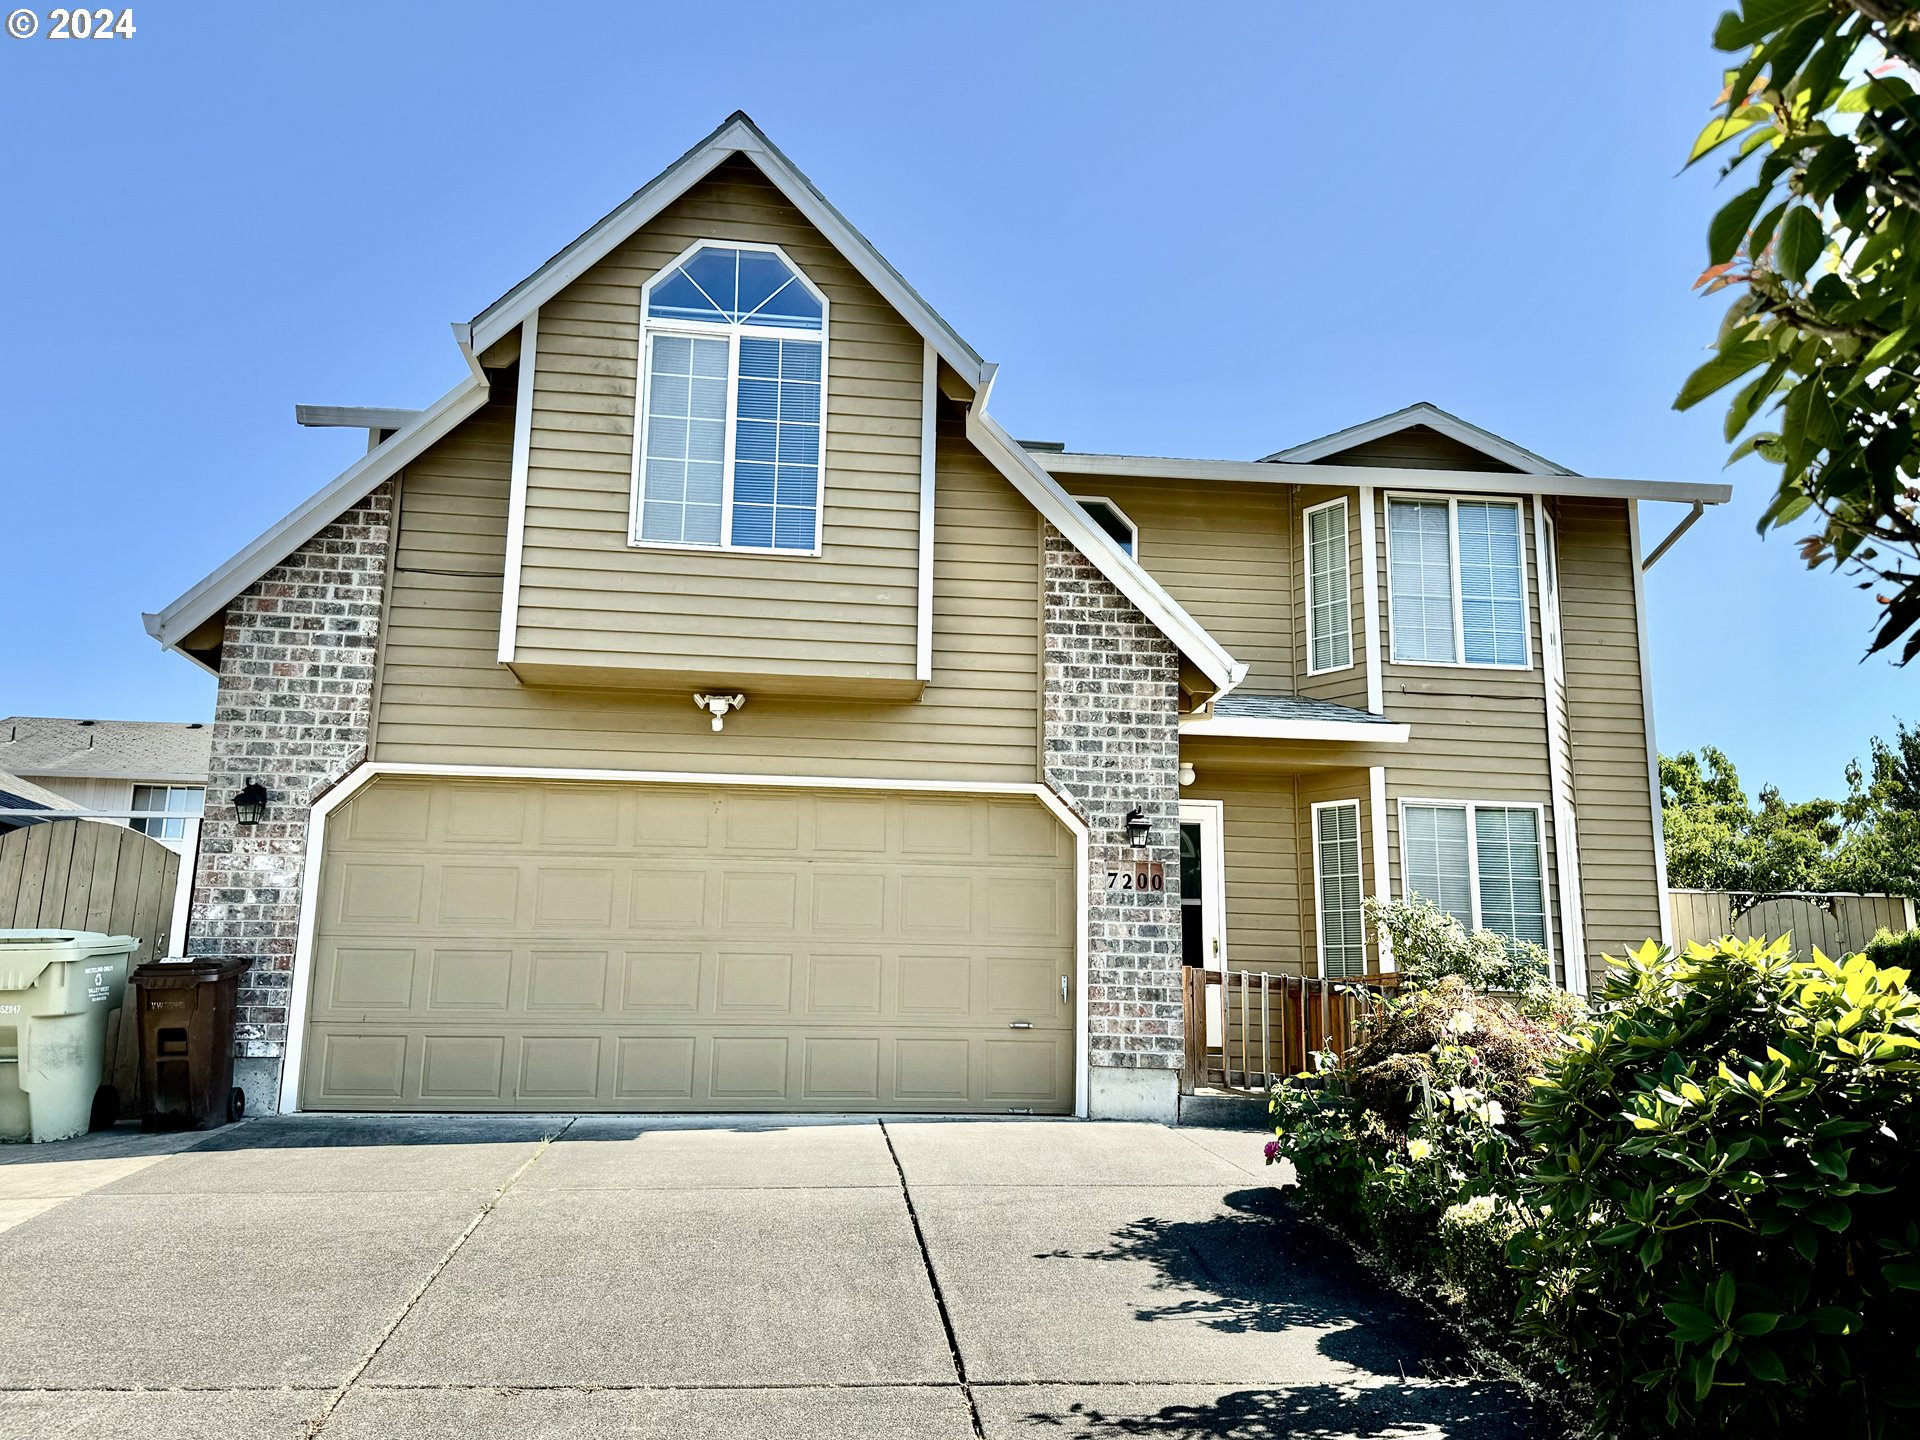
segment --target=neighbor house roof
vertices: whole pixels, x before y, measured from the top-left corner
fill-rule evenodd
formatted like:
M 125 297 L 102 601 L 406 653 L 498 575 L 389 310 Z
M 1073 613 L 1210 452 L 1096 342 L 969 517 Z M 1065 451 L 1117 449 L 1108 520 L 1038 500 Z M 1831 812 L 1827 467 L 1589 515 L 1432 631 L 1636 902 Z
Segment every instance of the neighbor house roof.
M 0 768 L 0 812 L 11 810 L 77 811 L 82 808 L 78 803 Z
M 704 140 L 465 325 L 453 327 L 471 374 L 236 555 L 160 611 L 143 616 L 148 633 L 174 650 L 270 569 L 486 404 L 491 387 L 478 357 L 734 154 L 746 156 L 895 308 L 973 392 L 968 435 L 1022 496 L 1073 543 L 1222 693 L 1236 686 L 1247 671 L 1075 503 L 1049 474 L 985 412 L 995 372 L 840 213 L 744 113 L 736 112 Z
M 89 777 L 186 784 L 205 784 L 211 764 L 211 727 L 201 724 L 17 716 L 0 719 L 0 766 L 15 775 Z

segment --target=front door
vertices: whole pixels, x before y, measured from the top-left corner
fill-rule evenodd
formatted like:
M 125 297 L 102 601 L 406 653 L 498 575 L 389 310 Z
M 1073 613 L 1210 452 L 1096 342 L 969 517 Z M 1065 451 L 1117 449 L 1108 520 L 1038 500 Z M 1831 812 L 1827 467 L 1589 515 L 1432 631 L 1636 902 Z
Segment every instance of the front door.
M 1205 968 L 1224 975 L 1226 958 L 1224 927 L 1223 850 L 1223 802 L 1183 800 L 1180 805 L 1181 855 L 1182 964 Z M 1207 993 L 1207 1045 L 1216 1046 L 1223 1042 L 1223 986 L 1210 986 Z

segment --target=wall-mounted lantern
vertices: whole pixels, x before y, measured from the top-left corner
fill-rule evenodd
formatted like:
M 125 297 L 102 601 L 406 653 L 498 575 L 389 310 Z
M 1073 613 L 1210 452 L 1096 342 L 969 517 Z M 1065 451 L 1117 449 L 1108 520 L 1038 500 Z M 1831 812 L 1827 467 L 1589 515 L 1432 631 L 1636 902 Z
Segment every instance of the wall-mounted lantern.
M 232 797 L 238 823 L 250 825 L 259 823 L 264 820 L 269 800 L 268 791 L 256 780 L 250 777 L 245 786 Z
M 1143 850 L 1147 848 L 1151 832 L 1151 823 L 1141 807 L 1135 807 L 1126 814 L 1124 825 L 1129 842 L 1135 850 Z

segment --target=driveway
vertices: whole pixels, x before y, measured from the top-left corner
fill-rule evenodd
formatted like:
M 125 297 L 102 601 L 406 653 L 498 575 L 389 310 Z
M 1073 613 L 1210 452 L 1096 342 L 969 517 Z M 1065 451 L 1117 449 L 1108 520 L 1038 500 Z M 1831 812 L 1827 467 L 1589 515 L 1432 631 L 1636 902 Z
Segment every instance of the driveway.
M 203 1138 L 115 1136 L 4 1154 L 0 1167 L 0 1436 L 179 1437 L 672 1437 L 676 1440 L 886 1436 L 893 1440 L 1035 1437 L 1532 1437 L 1552 1434 L 1506 1385 L 1471 1378 L 1456 1346 L 1286 1212 L 1252 1133 L 1058 1121 L 286 1117 L 256 1120 Z

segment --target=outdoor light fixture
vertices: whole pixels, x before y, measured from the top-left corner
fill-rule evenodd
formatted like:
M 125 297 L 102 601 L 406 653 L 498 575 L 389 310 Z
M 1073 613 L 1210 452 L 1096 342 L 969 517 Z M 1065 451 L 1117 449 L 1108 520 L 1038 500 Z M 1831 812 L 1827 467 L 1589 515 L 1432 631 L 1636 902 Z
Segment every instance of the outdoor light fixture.
M 233 796 L 238 822 L 242 824 L 257 824 L 265 818 L 269 798 L 267 790 L 257 781 L 249 777 L 245 787 Z
M 1179 784 L 1183 787 L 1191 786 L 1196 782 L 1197 776 L 1196 768 L 1192 762 L 1182 762 L 1179 767 L 1178 774 Z
M 1124 824 L 1131 846 L 1137 850 L 1146 850 L 1151 831 L 1151 823 L 1139 806 L 1128 811 Z

